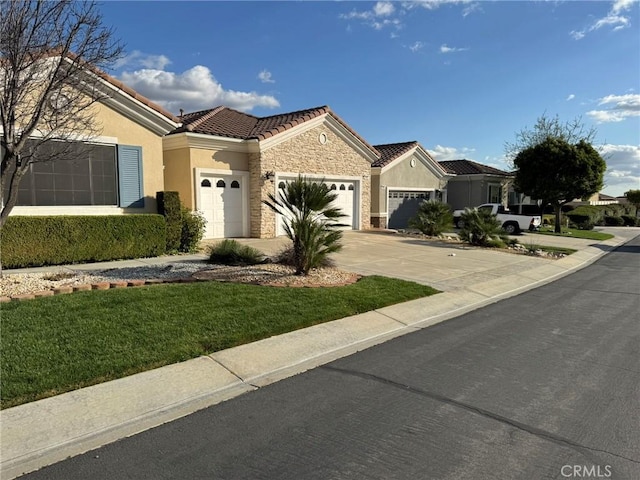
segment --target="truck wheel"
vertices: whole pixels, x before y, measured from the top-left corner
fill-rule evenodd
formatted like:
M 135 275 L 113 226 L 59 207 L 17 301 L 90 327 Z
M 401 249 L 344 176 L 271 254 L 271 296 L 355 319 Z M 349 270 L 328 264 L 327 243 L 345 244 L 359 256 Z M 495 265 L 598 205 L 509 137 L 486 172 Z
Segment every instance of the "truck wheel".
M 503 230 L 508 234 L 515 234 L 519 233 L 519 227 L 516 223 L 510 222 L 503 224 Z
M 465 224 L 465 223 L 462 219 L 458 219 L 455 223 L 456 223 L 456 227 L 460 229 L 464 228 Z

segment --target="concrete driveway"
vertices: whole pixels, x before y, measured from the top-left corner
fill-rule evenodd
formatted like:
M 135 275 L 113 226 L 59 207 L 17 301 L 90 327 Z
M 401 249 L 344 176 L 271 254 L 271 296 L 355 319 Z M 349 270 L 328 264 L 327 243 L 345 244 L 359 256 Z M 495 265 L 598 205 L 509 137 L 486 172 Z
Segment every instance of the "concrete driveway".
M 557 260 L 522 255 L 501 251 L 464 246 L 459 244 L 409 237 L 387 232 L 363 231 L 346 231 L 343 238 L 343 249 L 332 257 L 339 268 L 365 275 L 378 275 L 389 276 L 428 285 L 443 291 L 455 291 L 541 266 L 551 265 Z M 566 247 L 580 250 L 599 242 L 588 240 L 532 234 L 527 233 L 516 237 L 525 246 L 534 244 Z M 269 255 L 275 254 L 290 242 L 284 236 L 274 239 L 238 239 L 241 243 L 253 246 Z

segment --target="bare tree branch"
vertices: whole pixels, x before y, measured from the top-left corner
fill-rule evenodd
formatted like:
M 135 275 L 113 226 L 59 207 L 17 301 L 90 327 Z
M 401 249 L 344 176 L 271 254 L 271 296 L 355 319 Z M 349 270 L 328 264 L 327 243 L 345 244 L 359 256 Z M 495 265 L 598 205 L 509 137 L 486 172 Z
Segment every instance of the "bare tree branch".
M 70 0 L 47 1 L 43 0 L 0 0 L 0 8 L 3 13 L 0 25 L 0 89 L 1 161 L 0 198 L 3 207 L 0 213 L 0 229 L 16 203 L 19 184 L 32 163 L 82 156 L 81 140 L 94 138 L 101 133 L 101 126 L 95 121 L 96 103 L 104 99 L 107 94 L 103 87 L 102 72 L 121 56 L 123 48 L 119 41 L 115 40 L 113 30 L 103 25 L 102 17 L 93 1 L 81 2 Z

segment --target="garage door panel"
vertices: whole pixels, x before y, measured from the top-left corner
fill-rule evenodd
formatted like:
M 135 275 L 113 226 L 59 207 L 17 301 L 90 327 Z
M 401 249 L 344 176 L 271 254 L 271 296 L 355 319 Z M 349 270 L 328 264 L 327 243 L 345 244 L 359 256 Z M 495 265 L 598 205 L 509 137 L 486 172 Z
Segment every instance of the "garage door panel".
M 207 175 L 200 183 L 200 207 L 205 220 L 205 238 L 241 237 L 244 233 L 244 212 L 243 199 L 244 181 L 241 176 L 227 175 Z
M 432 192 L 408 191 L 390 191 L 388 199 L 388 228 L 397 229 L 404 229 L 408 227 L 408 223 L 411 218 L 415 216 L 418 210 L 420 203 L 430 198 Z

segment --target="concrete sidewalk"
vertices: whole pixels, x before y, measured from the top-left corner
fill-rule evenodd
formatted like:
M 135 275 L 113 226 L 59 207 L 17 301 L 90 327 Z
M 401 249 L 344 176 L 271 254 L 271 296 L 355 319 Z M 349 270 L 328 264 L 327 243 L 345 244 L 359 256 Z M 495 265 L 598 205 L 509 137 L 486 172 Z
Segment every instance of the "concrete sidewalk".
M 339 267 L 360 273 L 393 276 L 431 285 L 444 293 L 281 335 L 169 366 L 12 408 L 0 412 L 0 478 L 6 480 L 172 420 L 404 334 L 424 328 L 552 281 L 588 265 L 617 246 L 640 234 L 640 228 L 607 229 L 616 235 L 614 239 L 602 242 L 535 235 L 522 236 L 521 243 L 566 246 L 580 251 L 559 261 L 464 247 L 458 245 L 428 243 L 418 239 L 364 232 L 350 232 L 345 237 L 345 249 L 335 257 Z M 95 265 L 73 266 L 74 271 L 161 262 L 155 258 Z M 281 248 L 282 240 L 242 239 L 243 243 L 252 244 L 269 254 Z M 167 257 L 171 261 L 183 261 L 186 257 Z

